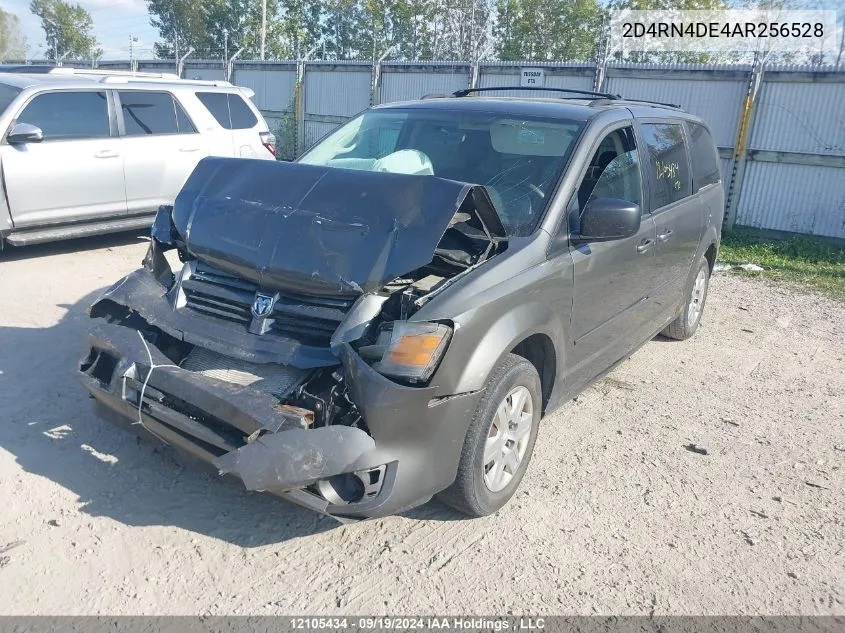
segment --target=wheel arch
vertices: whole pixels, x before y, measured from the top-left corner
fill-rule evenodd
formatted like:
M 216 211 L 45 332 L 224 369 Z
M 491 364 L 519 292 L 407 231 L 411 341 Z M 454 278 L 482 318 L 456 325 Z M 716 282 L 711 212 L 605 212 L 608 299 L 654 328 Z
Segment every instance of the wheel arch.
M 491 374 L 507 355 L 512 353 L 526 359 L 536 368 L 541 380 L 544 412 L 553 397 L 554 389 L 559 374 L 563 355 L 555 341 L 566 341 L 565 327 L 569 325 L 557 317 L 549 305 L 538 300 L 522 303 L 517 303 L 490 322 L 473 313 L 465 322 L 458 318 L 452 346 L 447 354 L 447 363 L 434 378 L 442 385 L 448 384 L 453 393 L 473 392 L 482 389 Z
M 718 251 L 717 243 L 712 242 L 705 251 L 704 256 L 707 261 L 709 265 L 710 273 L 712 273 L 714 269 L 715 264 Z
M 545 413 L 551 398 L 555 383 L 557 371 L 557 354 L 552 340 L 546 333 L 536 333 L 528 336 L 515 345 L 509 352 L 526 359 L 535 367 L 540 378 L 542 397 L 542 412 Z

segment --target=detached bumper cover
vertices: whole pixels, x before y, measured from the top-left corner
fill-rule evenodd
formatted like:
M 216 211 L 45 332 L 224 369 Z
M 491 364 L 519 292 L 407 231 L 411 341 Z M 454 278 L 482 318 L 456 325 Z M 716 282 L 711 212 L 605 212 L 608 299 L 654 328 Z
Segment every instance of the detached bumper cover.
M 418 389 L 397 385 L 373 371 L 346 344 L 339 348 L 351 396 L 368 425 L 371 435 L 357 428 L 335 426 L 313 429 L 303 428 L 303 418 L 270 395 L 172 366 L 166 355 L 130 328 L 102 323 L 94 327 L 87 337 L 91 352 L 79 369 L 81 383 L 95 400 L 98 413 L 107 420 L 145 432 L 214 466 L 220 471 L 240 478 L 249 490 L 273 492 L 312 509 L 344 520 L 384 516 L 422 503 L 453 482 L 467 426 L 480 394 L 476 393 L 434 401 L 434 388 Z M 319 480 L 342 474 L 363 471 L 387 465 L 379 495 L 352 504 L 336 506 L 303 489 Z
M 92 353 L 82 364 L 79 374 L 81 382 L 97 403 L 99 412 L 107 419 L 145 430 L 154 437 L 240 478 L 248 489 L 277 493 L 321 512 L 331 513 L 330 503 L 300 490 L 318 480 L 380 465 L 371 459 L 375 451 L 375 441 L 363 431 L 345 426 L 303 430 L 301 417 L 287 411 L 270 395 L 171 366 L 170 362 L 152 343 L 145 346 L 138 332 L 122 326 L 99 324 L 87 336 Z M 111 370 L 108 377 L 103 375 L 103 366 Z M 109 359 L 108 363 L 100 360 L 103 354 Z

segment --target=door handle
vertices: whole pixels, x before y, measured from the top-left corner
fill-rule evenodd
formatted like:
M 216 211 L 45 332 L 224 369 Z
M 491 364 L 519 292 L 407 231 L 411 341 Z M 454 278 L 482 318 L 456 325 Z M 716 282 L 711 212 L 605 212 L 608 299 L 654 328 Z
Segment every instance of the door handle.
M 103 150 L 96 153 L 94 158 L 102 159 L 115 158 L 119 157 L 119 152 L 112 150 Z
M 651 239 L 647 239 L 642 242 L 636 247 L 637 252 L 641 254 L 645 253 L 651 250 L 655 246 L 655 241 Z
M 673 230 L 666 228 L 668 229 L 662 229 L 660 234 L 658 236 L 658 240 L 663 243 L 667 242 L 673 234 Z
M 178 150 L 181 152 L 188 153 L 196 152 L 200 150 L 200 147 L 190 146 L 184 146 L 186 147 L 182 147 Z

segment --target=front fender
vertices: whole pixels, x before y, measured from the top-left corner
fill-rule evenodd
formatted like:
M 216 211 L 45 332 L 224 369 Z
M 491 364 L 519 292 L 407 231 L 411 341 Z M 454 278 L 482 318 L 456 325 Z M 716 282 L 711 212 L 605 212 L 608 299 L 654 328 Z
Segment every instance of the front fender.
M 433 321 L 448 320 L 454 324 L 453 337 L 443 362 L 430 382 L 437 387 L 437 396 L 474 392 L 483 388 L 490 374 L 503 358 L 525 339 L 537 333 L 547 336 L 555 350 L 555 377 L 563 377 L 565 349 L 572 305 L 572 264 L 569 255 L 549 259 L 545 257 L 545 241 L 536 240 L 517 253 L 509 260 L 494 260 L 471 276 L 463 280 L 420 310 L 413 319 Z
M 482 390 L 488 377 L 505 356 L 521 342 L 532 335 L 541 334 L 548 336 L 553 342 L 565 340 L 562 323 L 555 315 L 548 303 L 537 301 L 529 301 L 511 306 L 502 313 L 497 305 L 495 312 L 497 316 L 491 321 L 476 312 L 455 319 L 455 332 L 446 358 L 432 381 L 442 388 L 448 385 L 450 393 L 466 393 Z M 563 355 L 556 349 L 556 354 L 559 358 Z

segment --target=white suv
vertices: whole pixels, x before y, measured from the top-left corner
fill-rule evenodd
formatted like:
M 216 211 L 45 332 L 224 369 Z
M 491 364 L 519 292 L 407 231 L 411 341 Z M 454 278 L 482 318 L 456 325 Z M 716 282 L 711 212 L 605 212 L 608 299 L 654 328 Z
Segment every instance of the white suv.
M 31 72 L 0 72 L 0 242 L 19 245 L 139 228 L 149 225 L 158 206 L 171 204 L 198 162 L 206 156 L 228 156 L 275 160 L 275 138 L 252 101 L 253 91 L 220 81 L 188 81 L 173 75 L 33 68 Z

